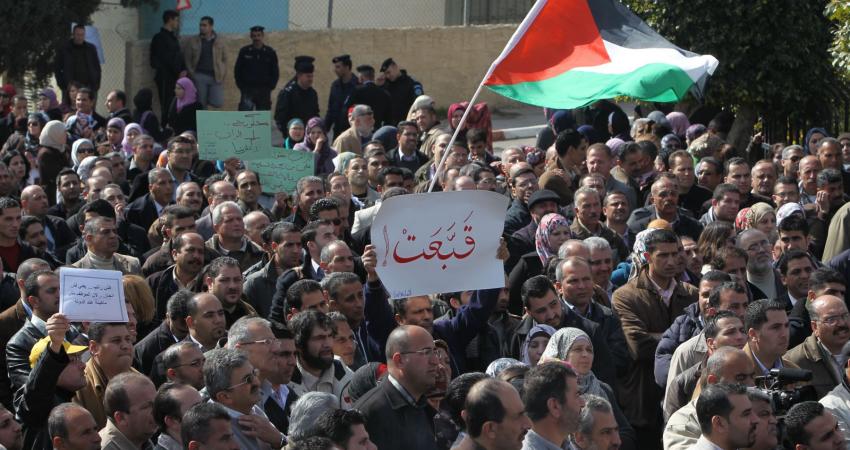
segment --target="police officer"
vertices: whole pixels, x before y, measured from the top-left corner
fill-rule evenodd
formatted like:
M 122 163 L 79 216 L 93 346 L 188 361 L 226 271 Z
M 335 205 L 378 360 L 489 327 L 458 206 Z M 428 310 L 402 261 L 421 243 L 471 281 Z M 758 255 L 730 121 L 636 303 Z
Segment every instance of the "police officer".
M 345 101 L 354 91 L 358 83 L 357 79 L 352 72 L 352 62 L 349 54 L 333 57 L 334 71 L 338 78 L 332 82 L 328 102 L 328 107 L 324 122 L 328 130 L 333 129 L 334 137 L 338 137 L 341 133 L 350 127 L 348 120 L 348 112 L 344 105 Z
M 271 91 L 276 87 L 279 77 L 278 58 L 274 49 L 264 44 L 264 26 L 254 26 L 249 29 L 252 44 L 241 48 L 236 61 L 234 71 L 235 82 L 241 93 L 238 109 L 242 111 L 251 110 L 259 110 L 264 111 L 271 110 Z
M 380 70 L 386 75 L 386 81 L 383 87 L 390 93 L 392 105 L 391 114 L 391 123 L 395 124 L 402 121 L 407 120 L 407 115 L 410 108 L 417 97 L 423 94 L 423 85 L 408 75 L 406 70 L 401 70 L 392 58 L 388 58 L 382 64 Z
M 310 118 L 319 116 L 318 94 L 313 87 L 314 58 L 310 56 L 296 56 L 294 66 L 296 74 L 278 94 L 274 118 L 283 136 L 287 138 L 287 123 L 293 118 L 299 118 L 306 124 Z

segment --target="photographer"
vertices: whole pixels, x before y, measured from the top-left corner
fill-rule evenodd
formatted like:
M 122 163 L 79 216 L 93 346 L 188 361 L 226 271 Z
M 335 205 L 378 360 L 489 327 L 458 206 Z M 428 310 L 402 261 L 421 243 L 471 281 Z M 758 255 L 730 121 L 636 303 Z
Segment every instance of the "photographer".
M 808 401 L 797 404 L 790 408 L 785 418 L 785 422 L 787 442 L 791 445 L 786 447 L 796 450 L 819 450 L 824 449 L 839 450 L 845 448 L 844 439 L 838 428 L 836 418 L 818 402 Z
M 800 344 L 787 352 L 785 358 L 803 369 L 810 370 L 813 374 L 811 384 L 814 388 L 818 399 L 822 398 L 841 382 L 841 371 L 833 355 L 839 355 L 843 347 L 850 339 L 850 316 L 843 299 L 832 295 L 826 295 L 807 302 L 806 308 L 811 319 L 811 327 L 814 333 Z
M 754 386 L 754 365 L 743 351 L 733 347 L 720 347 L 709 357 L 701 377 L 698 391 L 694 393 L 694 398 L 671 416 L 664 430 L 663 437 L 664 450 L 684 450 L 689 449 L 695 444 L 702 433 L 697 413 L 696 403 L 701 390 L 710 385 L 722 383 L 727 384 L 743 384 L 747 386 Z

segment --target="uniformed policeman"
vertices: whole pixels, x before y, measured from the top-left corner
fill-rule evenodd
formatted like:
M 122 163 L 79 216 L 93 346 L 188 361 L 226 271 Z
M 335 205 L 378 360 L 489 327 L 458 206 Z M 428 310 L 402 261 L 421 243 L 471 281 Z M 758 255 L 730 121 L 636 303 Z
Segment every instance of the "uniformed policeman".
M 313 87 L 314 58 L 310 56 L 296 56 L 294 66 L 296 74 L 278 94 L 274 118 L 279 129 L 285 138 L 287 137 L 287 130 L 286 126 L 292 118 L 299 118 L 306 124 L 312 117 L 319 117 L 319 107 L 317 93 Z
M 251 110 L 271 111 L 271 92 L 276 86 L 279 79 L 278 59 L 275 50 L 268 46 L 264 45 L 264 27 L 260 26 L 250 27 L 250 36 L 252 44 L 240 49 L 235 65 L 234 73 L 235 81 L 241 93 L 238 109 L 242 111 Z
M 424 93 L 422 84 L 411 77 L 407 74 L 406 70 L 401 70 L 392 58 L 388 58 L 381 65 L 380 71 L 385 73 L 386 81 L 383 86 L 389 93 L 391 97 L 391 124 L 395 124 L 402 121 L 407 120 L 407 115 L 409 110 L 416 98 Z
M 357 79 L 352 72 L 352 63 L 350 55 L 346 54 L 332 58 L 334 66 L 334 71 L 338 78 L 332 82 L 328 99 L 328 107 L 324 123 L 328 129 L 333 129 L 334 137 L 338 137 L 343 132 L 350 127 L 348 119 L 348 112 L 344 105 L 345 101 L 353 92 L 358 83 Z
M 375 130 L 385 125 L 390 125 L 395 126 L 398 122 L 395 124 L 391 123 L 391 101 L 390 94 L 382 87 L 378 86 L 375 82 L 375 68 L 369 65 L 361 65 L 356 68 L 359 75 L 359 83 L 352 93 L 346 101 L 344 106 L 346 110 L 354 105 L 360 104 L 370 106 L 373 112 L 375 124 Z

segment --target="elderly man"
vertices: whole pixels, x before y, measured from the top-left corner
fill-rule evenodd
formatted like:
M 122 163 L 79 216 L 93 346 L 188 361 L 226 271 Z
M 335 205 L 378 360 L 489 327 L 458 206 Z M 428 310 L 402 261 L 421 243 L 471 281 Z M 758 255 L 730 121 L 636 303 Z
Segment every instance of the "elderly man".
M 349 152 L 359 154 L 363 154 L 363 147 L 371 138 L 374 127 L 375 121 L 372 110 L 368 105 L 356 105 L 352 107 L 347 115 L 347 123 L 351 126 L 337 134 L 332 146 L 338 153 Z
M 260 385 L 260 400 L 258 405 L 264 405 L 274 393 L 272 382 L 267 378 L 278 369 L 278 360 L 273 351 L 280 351 L 280 346 L 272 329 L 272 325 L 268 320 L 258 317 L 242 317 L 233 324 L 228 331 L 227 348 L 238 350 L 244 353 L 253 367 L 258 371 L 258 381 Z
M 584 397 L 585 405 L 582 409 L 579 418 L 578 430 L 572 436 L 570 445 L 577 450 L 586 450 L 599 449 L 616 450 L 621 446 L 622 442 L 620 438 L 619 427 L 611 405 L 606 399 L 587 393 Z
M 679 195 L 678 183 L 675 176 L 668 174 L 661 174 L 651 187 L 651 205 L 633 211 L 628 222 L 629 229 L 636 234 L 645 229 L 649 222 L 656 219 L 663 219 L 671 224 L 675 233 L 679 235 L 688 235 L 697 241 L 702 231 L 702 225 L 690 216 L 687 211 L 678 207 Z
M 232 421 L 231 431 L 240 448 L 255 450 L 283 447 L 287 443 L 285 435 L 275 428 L 257 404 L 260 400 L 260 382 L 257 369 L 252 366 L 247 356 L 241 351 L 229 348 L 221 348 L 208 352 L 204 368 L 204 380 L 211 401 L 224 407 Z
M 388 377 L 385 383 L 381 383 L 358 399 L 354 407 L 363 413 L 367 422 L 367 430 L 372 440 L 378 448 L 436 449 L 434 438 L 433 424 L 423 402 L 425 395 L 434 387 L 438 368 L 437 349 L 434 345 L 432 336 L 423 328 L 411 325 L 397 327 L 389 336 L 386 346 Z
M 156 389 L 151 381 L 140 373 L 126 372 L 116 376 L 109 381 L 104 394 L 104 406 L 108 418 L 105 428 L 100 431 L 103 450 L 109 450 L 146 449 L 152 444 L 148 441 L 157 433 L 157 427 L 153 413 L 153 404 L 156 393 Z
M 231 257 L 238 261 L 240 270 L 244 271 L 262 259 L 264 254 L 262 248 L 245 236 L 245 227 L 243 219 L 243 213 L 238 204 L 234 202 L 224 202 L 216 206 L 212 212 L 213 227 L 215 234 L 205 243 L 206 247 L 224 256 Z
M 141 265 L 138 258 L 117 253 L 119 243 L 114 220 L 106 217 L 99 217 L 85 222 L 83 237 L 88 251 L 82 259 L 70 265 L 77 268 L 111 270 L 116 270 L 126 274 L 133 274 L 137 275 L 141 273 Z
M 748 229 L 739 234 L 736 239 L 736 246 L 746 251 L 748 256 L 747 261 L 747 280 L 754 299 L 778 299 L 785 296 L 786 290 L 781 281 L 780 274 L 774 268 L 771 253 L 771 245 L 766 234 L 756 229 Z M 793 302 L 789 301 L 786 306 L 789 312 L 793 306 Z
M 302 228 L 310 221 L 310 207 L 319 199 L 325 197 L 324 182 L 321 178 L 314 176 L 307 176 L 298 180 L 296 184 L 296 207 L 292 214 L 283 220 L 294 223 L 297 227 Z
M 821 164 L 817 157 L 818 156 L 810 155 L 802 158 L 799 163 L 798 173 L 796 175 L 799 182 L 799 188 L 801 196 L 800 202 L 804 205 L 817 204 L 817 194 L 818 190 L 817 181 L 817 177 L 822 168 Z
M 813 377 L 810 383 L 814 388 L 818 398 L 822 398 L 838 385 L 842 383 L 842 368 L 838 367 L 834 355 L 840 355 L 843 347 L 850 339 L 850 315 L 843 299 L 832 295 L 828 295 L 815 298 L 805 304 L 811 318 L 812 334 L 804 342 L 785 353 L 785 358 L 803 369 L 812 371 Z
M 176 191 L 175 196 L 177 205 L 186 207 L 193 211 L 196 216 L 200 215 L 203 205 L 203 193 L 198 183 L 194 182 L 185 182 L 178 185 Z
M 207 240 L 213 236 L 214 232 L 212 218 L 212 212 L 216 206 L 227 201 L 236 202 L 238 198 L 236 189 L 232 183 L 221 179 L 210 183 L 208 187 L 205 184 L 207 199 L 209 204 L 208 213 L 203 215 L 197 220 L 196 225 L 197 231 Z

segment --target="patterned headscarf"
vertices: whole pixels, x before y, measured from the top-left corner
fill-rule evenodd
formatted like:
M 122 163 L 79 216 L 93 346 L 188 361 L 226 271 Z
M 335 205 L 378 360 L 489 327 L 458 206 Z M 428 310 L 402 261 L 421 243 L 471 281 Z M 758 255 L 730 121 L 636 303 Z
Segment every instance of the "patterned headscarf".
M 751 228 L 750 215 L 750 208 L 742 208 L 737 214 L 735 221 L 735 227 L 737 233 Z
M 528 355 L 528 348 L 532 340 L 540 334 L 544 334 L 550 337 L 556 333 L 556 330 L 551 326 L 544 324 L 538 324 L 530 329 L 521 347 L 520 355 L 520 359 L 523 364 L 530 366 L 532 365 Z
M 569 231 L 569 223 L 562 215 L 555 213 L 551 213 L 544 216 L 541 220 L 536 232 L 536 237 L 535 241 L 537 254 L 540 258 L 544 266 L 551 256 L 557 255 L 558 248 L 552 248 L 550 244 L 550 237 L 553 232 L 560 228 L 565 228 Z
M 501 372 L 510 367 L 517 366 L 525 366 L 525 364 L 520 361 L 513 358 L 498 358 L 489 364 L 485 372 L 489 376 L 494 378 L 498 377 Z

